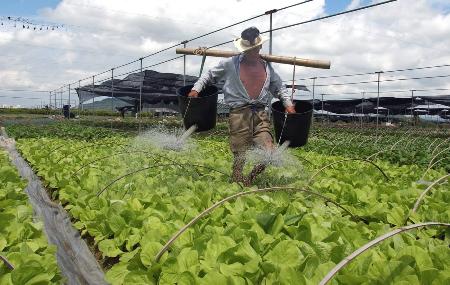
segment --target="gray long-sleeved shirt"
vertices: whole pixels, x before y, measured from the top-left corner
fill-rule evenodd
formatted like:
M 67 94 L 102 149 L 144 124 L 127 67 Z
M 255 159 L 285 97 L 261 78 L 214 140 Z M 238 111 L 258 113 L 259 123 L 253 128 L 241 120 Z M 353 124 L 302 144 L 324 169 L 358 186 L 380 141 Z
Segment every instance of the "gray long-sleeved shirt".
M 259 95 L 256 99 L 251 99 L 248 94 L 240 78 L 240 63 L 243 58 L 243 54 L 223 60 L 216 66 L 212 68 L 207 72 L 202 75 L 194 85 L 192 89 L 198 92 L 204 89 L 205 86 L 224 80 L 224 84 L 222 89 L 224 96 L 225 103 L 234 108 L 249 104 L 263 105 L 268 106 L 273 96 L 280 99 L 285 107 L 292 106 L 292 103 L 289 92 L 283 84 L 281 79 L 269 63 L 265 62 L 266 70 L 266 79 Z

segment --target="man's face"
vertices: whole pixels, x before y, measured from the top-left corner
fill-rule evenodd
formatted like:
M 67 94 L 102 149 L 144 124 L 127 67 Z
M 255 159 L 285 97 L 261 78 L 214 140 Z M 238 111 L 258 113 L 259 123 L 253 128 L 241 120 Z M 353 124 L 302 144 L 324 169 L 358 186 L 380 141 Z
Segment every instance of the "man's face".
M 262 46 L 260 45 L 247 51 L 245 53 L 250 56 L 254 55 L 258 55 L 260 50 L 261 50 Z

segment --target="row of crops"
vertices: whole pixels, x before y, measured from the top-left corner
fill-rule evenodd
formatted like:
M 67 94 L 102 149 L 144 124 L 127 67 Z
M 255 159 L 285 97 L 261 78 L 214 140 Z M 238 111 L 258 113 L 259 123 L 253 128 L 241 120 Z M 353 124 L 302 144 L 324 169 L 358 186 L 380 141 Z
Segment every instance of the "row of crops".
M 282 167 L 269 167 L 250 189 L 230 181 L 231 157 L 226 136 L 223 132 L 193 137 L 193 147 L 181 152 L 160 149 L 151 144 L 151 139 L 137 139 L 133 136 L 104 129 L 69 124 L 30 126 L 11 125 L 7 131 L 18 139 L 17 147 L 46 185 L 53 199 L 62 203 L 72 218 L 74 225 L 88 242 L 104 268 L 108 282 L 118 284 L 318 284 L 333 267 L 354 251 L 374 239 L 402 226 L 429 221 L 450 223 L 450 187 L 446 179 L 430 184 L 448 173 L 450 142 L 444 132 L 426 136 L 419 130 L 375 133 L 365 130 L 331 130 L 317 127 L 312 133 L 307 147 L 289 150 L 291 160 Z M 396 235 L 365 252 L 345 267 L 332 280 L 330 284 L 450 284 L 450 231 L 444 227 L 427 227 Z M 411 211 L 420 195 L 432 186 L 415 211 Z M 181 229 L 194 220 L 169 246 L 163 247 Z M 227 200 L 199 218 L 203 211 L 223 199 Z
M 450 172 L 450 131 L 445 129 L 417 129 L 395 130 L 382 130 L 378 132 L 361 128 L 337 129 L 320 128 L 315 131 L 315 135 L 312 142 L 305 147 L 309 150 L 326 154 L 357 158 L 381 159 L 396 164 L 404 165 L 412 164 L 427 168 L 443 168 Z
M 27 195 L 24 190 L 27 184 L 19 176 L 16 169 L 10 164 L 7 153 L 0 149 L 0 257 L 1 261 L 0 270 L 0 284 L 57 284 L 62 281 L 62 277 L 58 268 L 55 255 L 56 249 L 54 246 L 49 246 L 46 238 L 43 232 L 43 226 L 41 222 L 33 220 L 33 210 L 29 204 Z

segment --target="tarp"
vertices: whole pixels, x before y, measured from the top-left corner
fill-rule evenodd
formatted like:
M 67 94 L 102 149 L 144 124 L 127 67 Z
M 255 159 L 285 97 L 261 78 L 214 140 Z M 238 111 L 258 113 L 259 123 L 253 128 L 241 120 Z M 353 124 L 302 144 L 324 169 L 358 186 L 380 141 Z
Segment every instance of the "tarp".
M 21 177 L 29 181 L 25 190 L 29 198 L 30 203 L 37 217 L 43 221 L 45 233 L 50 244 L 54 244 L 57 248 L 57 260 L 59 268 L 66 279 L 66 283 L 70 285 L 87 284 L 97 285 L 108 284 L 104 279 L 104 274 L 92 253 L 85 242 L 81 238 L 79 233 L 72 225 L 70 217 L 61 205 L 51 201 L 40 180 L 27 163 L 16 150 L 14 140 L 8 138 L 3 127 L 0 134 L 0 146 L 3 146 L 9 153 L 12 162 L 17 168 Z
M 130 74 L 123 79 L 108 80 L 98 85 L 88 85 L 76 89 L 81 103 L 91 100 L 93 97 L 104 96 L 118 98 L 135 107 L 139 106 L 140 90 L 142 84 L 142 104 L 149 104 L 168 103 L 178 104 L 176 90 L 184 85 L 183 79 L 183 75 L 174 73 L 161 73 L 151 70 L 146 70 L 141 74 L 141 72 Z M 408 114 L 408 108 L 426 104 L 440 104 L 450 109 L 450 95 L 443 95 L 441 96 L 418 96 L 413 98 L 409 97 L 380 97 L 378 113 L 384 114 L 388 112 L 393 115 L 401 115 Z M 346 99 L 324 100 L 323 105 L 320 100 L 314 99 L 314 110 L 322 110 L 338 114 L 359 113 L 369 114 L 377 112 L 377 97 L 362 99 Z M 186 76 L 186 85 L 192 84 L 198 79 L 194 76 Z M 430 112 L 430 114 L 442 115 L 443 108 L 433 108 Z M 297 90 L 311 92 L 303 85 L 293 85 Z M 290 88 L 293 84 L 285 84 Z M 217 84 L 220 90 L 222 84 Z
M 439 96 L 420 96 L 421 99 L 431 102 L 431 103 L 444 105 L 450 107 L 450 95 L 443 95 Z
M 118 98 L 132 105 L 139 105 L 141 83 L 142 85 L 142 104 L 156 104 L 162 102 L 166 104 L 171 102 L 178 103 L 176 92 L 177 89 L 184 86 L 183 75 L 172 73 L 161 73 L 151 70 L 144 70 L 141 75 L 140 72 L 130 74 L 123 79 L 108 80 L 96 85 L 87 85 L 76 89 L 80 102 L 83 103 L 90 100 L 94 97 L 105 96 Z M 197 77 L 186 75 L 186 85 L 193 84 L 197 79 Z

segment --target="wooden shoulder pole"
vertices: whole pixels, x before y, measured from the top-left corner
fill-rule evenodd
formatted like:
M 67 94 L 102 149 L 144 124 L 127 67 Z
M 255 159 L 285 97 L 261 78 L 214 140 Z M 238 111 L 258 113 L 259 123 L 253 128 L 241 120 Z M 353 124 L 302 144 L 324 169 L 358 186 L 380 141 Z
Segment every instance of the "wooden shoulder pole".
M 296 57 L 281 56 L 273 55 L 261 54 L 261 56 L 265 61 L 272 62 L 300 66 L 325 69 L 330 69 L 330 61 L 316 60 L 308 59 L 304 59 Z M 215 57 L 230 57 L 240 54 L 236 51 L 231 51 L 217 50 L 197 48 L 198 49 L 190 48 L 177 48 L 176 51 L 177 54 L 192 55 L 196 55 L 203 56 L 203 55 Z

